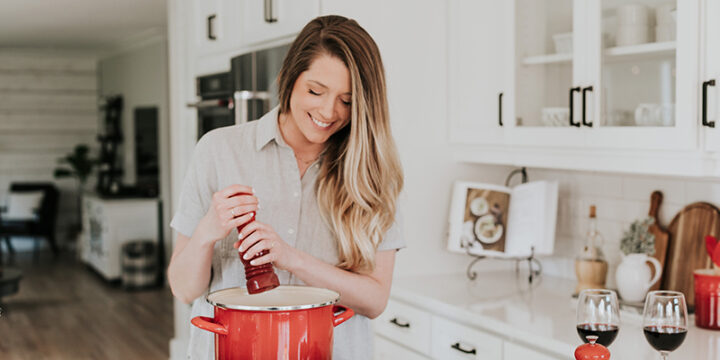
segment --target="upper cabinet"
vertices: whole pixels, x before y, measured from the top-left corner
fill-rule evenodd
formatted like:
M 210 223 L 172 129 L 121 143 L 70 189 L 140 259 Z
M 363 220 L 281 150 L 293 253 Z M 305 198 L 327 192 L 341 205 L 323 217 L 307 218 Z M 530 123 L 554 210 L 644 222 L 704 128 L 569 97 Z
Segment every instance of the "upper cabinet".
M 292 35 L 299 32 L 308 22 L 319 15 L 320 7 L 319 0 L 245 0 L 242 15 L 237 19 L 242 25 L 242 32 L 243 42 L 248 45 L 251 45 Z
M 504 81 L 511 73 L 512 68 L 507 65 L 512 61 L 509 51 L 512 43 L 506 24 L 512 22 L 513 15 L 511 2 L 490 0 L 452 0 L 447 4 L 451 20 L 447 23 L 449 44 L 448 51 L 448 120 L 451 124 L 449 131 L 450 141 L 454 143 L 478 144 L 500 144 L 504 142 L 503 131 L 504 124 L 511 122 L 507 112 L 509 108 L 507 100 L 508 90 Z
M 705 149 L 716 152 L 720 152 L 720 20 L 720 0 L 706 0 L 701 3 L 701 23 L 705 24 L 701 42 L 703 50 L 701 55 L 702 67 L 699 87 L 700 97 L 700 123 L 703 127 Z
M 705 125 L 720 117 L 720 24 L 714 21 L 720 13 L 720 0 L 642 0 L 631 2 L 620 0 L 518 0 L 503 2 L 453 0 L 448 7 L 448 120 L 451 143 L 458 146 L 460 160 L 575 169 L 691 175 L 720 175 L 720 161 L 708 166 L 703 150 L 720 151 L 720 129 L 701 125 L 705 109 Z M 668 156 L 676 162 L 663 164 L 658 159 Z M 484 147 L 471 149 L 466 144 Z
M 320 4 L 318 0 L 191 0 L 193 8 L 192 20 L 195 34 L 194 54 L 212 59 L 213 55 L 220 54 L 224 58 L 230 55 L 235 55 L 258 47 L 262 47 L 264 42 L 271 42 L 297 34 L 307 22 L 319 15 Z

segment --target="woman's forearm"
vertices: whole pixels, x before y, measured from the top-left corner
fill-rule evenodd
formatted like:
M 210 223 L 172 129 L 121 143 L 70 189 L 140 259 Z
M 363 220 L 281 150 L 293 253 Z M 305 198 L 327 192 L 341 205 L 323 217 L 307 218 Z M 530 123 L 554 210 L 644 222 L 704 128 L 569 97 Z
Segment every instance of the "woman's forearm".
M 307 285 L 331 289 L 341 294 L 339 303 L 351 308 L 357 313 L 372 319 L 380 315 L 385 309 L 389 295 L 394 265 L 394 251 L 390 252 L 379 252 L 376 261 L 376 269 L 372 274 L 364 275 L 341 269 L 320 260 L 304 252 L 299 252 L 298 256 L 300 260 L 290 271 Z
M 210 241 L 203 241 L 202 236 L 202 231 L 197 231 L 191 238 L 181 235 L 178 236 L 178 241 L 176 241 L 176 250 L 172 256 L 168 270 L 168 280 L 173 294 L 182 301 L 186 303 L 190 303 L 195 299 L 200 296 L 208 289 L 211 273 L 211 268 L 214 242 Z

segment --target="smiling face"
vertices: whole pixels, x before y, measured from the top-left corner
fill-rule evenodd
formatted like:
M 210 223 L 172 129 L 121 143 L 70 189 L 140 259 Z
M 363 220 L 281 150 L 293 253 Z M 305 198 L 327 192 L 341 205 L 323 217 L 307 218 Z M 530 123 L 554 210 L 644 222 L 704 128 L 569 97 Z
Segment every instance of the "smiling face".
M 308 69 L 300 74 L 295 82 L 290 99 L 290 112 L 286 116 L 285 121 L 280 121 L 286 142 L 297 151 L 296 147 L 314 148 L 324 144 L 330 137 L 349 123 L 351 106 L 351 79 L 349 70 L 341 60 L 326 54 L 322 54 L 312 61 Z

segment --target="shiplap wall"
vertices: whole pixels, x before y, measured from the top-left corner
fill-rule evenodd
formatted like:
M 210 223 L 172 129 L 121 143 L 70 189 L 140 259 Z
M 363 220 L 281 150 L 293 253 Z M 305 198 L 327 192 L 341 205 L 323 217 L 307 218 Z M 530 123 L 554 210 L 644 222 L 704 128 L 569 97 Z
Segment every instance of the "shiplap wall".
M 55 181 L 60 189 L 60 212 L 58 220 L 58 240 L 61 244 L 66 239 L 68 226 L 75 222 L 76 184 L 71 179 L 53 180 L 53 172 L 57 164 L 57 159 L 72 151 L 76 144 L 83 143 L 95 148 L 98 123 L 96 58 L 88 54 L 65 53 L 49 50 L 22 50 L 0 49 L 0 202 L 4 204 L 10 183 L 16 181 Z

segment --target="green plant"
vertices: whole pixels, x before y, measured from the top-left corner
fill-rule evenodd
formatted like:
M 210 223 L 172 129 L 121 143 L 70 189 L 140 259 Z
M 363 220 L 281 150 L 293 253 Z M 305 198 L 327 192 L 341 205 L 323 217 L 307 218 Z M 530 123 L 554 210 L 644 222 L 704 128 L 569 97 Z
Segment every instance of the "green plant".
M 620 243 L 620 250 L 626 255 L 633 253 L 640 253 L 649 255 L 653 255 L 655 252 L 655 236 L 647 230 L 654 222 L 654 218 L 649 217 L 644 219 L 634 221 L 628 230 L 624 232 L 623 238 Z
M 78 196 L 77 201 L 78 221 L 77 230 L 79 233 L 82 229 L 82 196 L 88 179 L 92 173 L 94 167 L 99 163 L 97 159 L 94 159 L 89 156 L 90 151 L 88 146 L 84 144 L 77 144 L 72 152 L 63 157 L 58 159 L 58 163 L 67 166 L 57 167 L 54 171 L 54 178 L 60 178 L 73 177 L 77 179 L 77 186 Z

